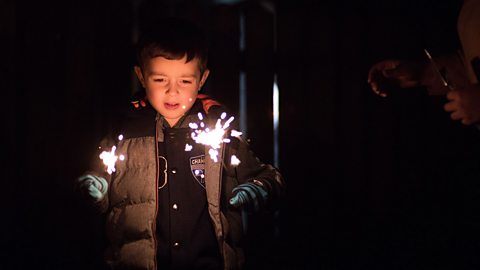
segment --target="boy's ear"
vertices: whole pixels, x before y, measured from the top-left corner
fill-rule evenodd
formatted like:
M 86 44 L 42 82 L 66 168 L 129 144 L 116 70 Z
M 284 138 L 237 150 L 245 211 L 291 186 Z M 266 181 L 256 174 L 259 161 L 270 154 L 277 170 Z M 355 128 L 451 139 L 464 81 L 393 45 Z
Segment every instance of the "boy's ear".
M 207 79 L 209 75 L 209 69 L 206 69 L 203 73 L 200 81 L 200 85 L 198 91 L 200 91 L 200 90 L 204 84 Z
M 138 66 L 134 66 L 135 74 L 136 72 L 137 77 L 144 88 L 145 88 L 145 84 L 143 74 L 141 68 Z

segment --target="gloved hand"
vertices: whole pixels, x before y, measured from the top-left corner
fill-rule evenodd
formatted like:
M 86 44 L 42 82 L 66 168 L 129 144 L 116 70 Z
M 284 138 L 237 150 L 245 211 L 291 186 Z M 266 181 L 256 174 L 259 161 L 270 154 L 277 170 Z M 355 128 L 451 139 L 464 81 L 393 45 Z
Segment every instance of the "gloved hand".
M 105 195 L 107 192 L 108 188 L 108 184 L 106 180 L 104 178 L 88 174 L 81 176 L 77 179 L 79 187 L 83 191 L 91 198 L 96 202 L 100 201 Z
M 237 207 L 243 207 L 249 210 L 258 211 L 260 208 L 260 204 L 267 200 L 268 194 L 265 189 L 261 185 L 261 183 L 257 181 L 260 184 L 251 183 L 247 183 L 241 184 L 233 189 L 232 191 L 234 195 L 229 202 L 232 206 Z

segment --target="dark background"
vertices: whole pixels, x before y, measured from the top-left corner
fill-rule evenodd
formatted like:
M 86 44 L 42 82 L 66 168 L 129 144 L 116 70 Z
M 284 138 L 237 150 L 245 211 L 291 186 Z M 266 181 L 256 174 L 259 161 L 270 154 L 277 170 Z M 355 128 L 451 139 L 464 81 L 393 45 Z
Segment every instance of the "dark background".
M 248 269 L 480 269 L 480 171 L 480 132 L 452 121 L 442 109 L 444 97 L 428 97 L 423 88 L 393 92 L 387 100 L 374 95 L 366 82 L 369 67 L 377 61 L 386 58 L 421 59 L 425 47 L 435 56 L 457 49 L 456 20 L 462 2 L 457 0 L 331 1 L 245 1 L 224 5 L 210 1 L 97 0 L 68 1 L 24 1 L 2 0 L 0 4 L 0 55 L 2 103 L 2 120 L 1 242 L 0 269 L 99 269 L 103 245 L 101 223 L 79 199 L 73 188 L 73 181 L 85 170 L 105 126 L 114 119 L 119 106 L 126 103 L 137 85 L 132 72 L 132 45 L 141 28 L 156 16 L 178 16 L 190 18 L 206 29 L 211 45 L 210 68 L 212 72 L 204 91 L 237 111 L 238 107 L 239 71 L 246 72 L 248 97 L 248 134 L 253 150 L 266 162 L 273 162 L 272 103 L 273 77 L 277 73 L 280 92 L 280 168 L 289 187 L 280 212 L 267 218 L 252 217 Z M 246 51 L 238 50 L 240 13 L 245 19 Z

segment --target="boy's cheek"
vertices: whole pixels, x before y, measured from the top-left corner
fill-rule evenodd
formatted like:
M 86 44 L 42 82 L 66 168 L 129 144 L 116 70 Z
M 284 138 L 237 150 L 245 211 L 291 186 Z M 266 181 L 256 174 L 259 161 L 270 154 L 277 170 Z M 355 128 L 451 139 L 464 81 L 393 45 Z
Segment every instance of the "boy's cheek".
M 191 95 L 184 101 L 186 103 L 182 104 L 182 109 L 184 109 L 186 111 L 190 109 L 193 105 L 196 100 L 197 96 L 196 92 L 195 94 Z
M 163 98 L 165 95 L 165 91 L 163 88 L 159 87 L 148 87 L 148 85 L 145 89 L 146 94 L 149 99 L 149 101 L 152 101 L 156 99 L 158 100 Z
M 190 96 L 188 100 L 189 102 L 190 103 L 194 103 L 197 97 L 197 92 L 196 92 Z

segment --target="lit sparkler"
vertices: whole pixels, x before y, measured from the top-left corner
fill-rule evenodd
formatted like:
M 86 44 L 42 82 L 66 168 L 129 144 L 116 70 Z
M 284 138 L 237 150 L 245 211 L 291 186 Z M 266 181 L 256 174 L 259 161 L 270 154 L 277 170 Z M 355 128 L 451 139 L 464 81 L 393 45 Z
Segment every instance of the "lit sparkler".
M 454 87 L 447 79 L 446 72 L 445 68 L 441 69 L 439 67 L 436 63 L 427 49 L 424 49 L 424 51 L 428 58 L 430 62 L 437 74 L 441 80 L 442 84 L 452 90 L 454 89 Z
M 204 116 L 200 113 L 197 115 L 200 121 L 200 124 L 194 123 L 190 123 L 189 126 L 193 131 L 191 135 L 192 139 L 197 143 L 206 145 L 210 146 L 209 152 L 210 158 L 216 162 L 218 161 L 218 150 L 221 144 L 230 142 L 230 138 L 225 138 L 226 130 L 234 119 L 233 115 L 225 121 L 227 115 L 224 111 L 220 117 L 217 121 L 214 130 L 207 127 L 205 129 L 205 123 L 203 122 Z M 232 156 L 232 165 L 237 165 L 241 162 L 237 158 Z M 243 133 L 233 130 L 231 132 L 231 136 L 238 137 Z M 189 145 L 187 143 L 185 151 L 190 151 Z M 224 124 L 221 122 L 224 121 Z
M 112 146 L 111 150 L 109 151 L 103 151 L 99 156 L 99 157 L 107 167 L 107 171 L 110 175 L 111 174 L 116 171 L 115 167 L 115 163 L 119 160 L 123 161 L 126 157 L 122 154 L 121 153 L 118 157 L 115 153 L 116 149 L 116 146 Z M 123 140 L 123 135 L 119 135 L 118 138 L 119 141 Z

